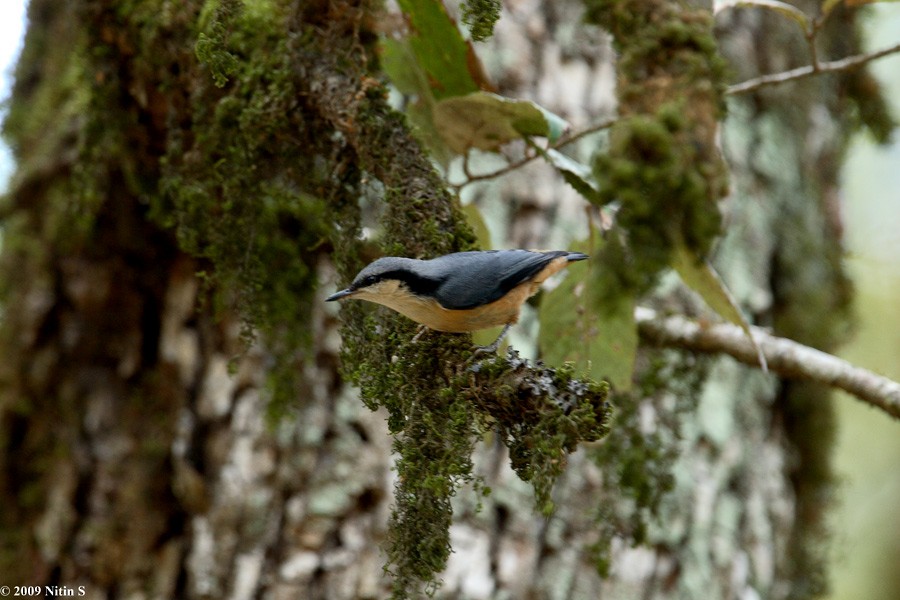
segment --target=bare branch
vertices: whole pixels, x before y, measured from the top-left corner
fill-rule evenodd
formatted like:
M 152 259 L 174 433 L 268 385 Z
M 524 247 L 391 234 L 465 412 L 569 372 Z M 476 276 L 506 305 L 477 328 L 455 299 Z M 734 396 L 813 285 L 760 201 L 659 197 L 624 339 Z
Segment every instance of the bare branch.
M 466 170 L 467 179 L 461 183 L 456 185 L 450 184 L 455 188 L 457 192 L 466 185 L 478 181 L 493 179 L 508 173 L 521 167 L 540 157 L 540 154 L 535 153 L 526 156 L 499 169 L 488 173 L 476 175 L 469 175 Z M 586 136 L 611 127 L 617 120 L 617 118 L 610 118 L 571 135 L 564 135 L 555 143 L 550 145 L 547 149 L 553 149 L 557 150 L 578 140 Z
M 814 65 L 809 65 L 788 71 L 763 76 L 730 86 L 725 93 L 732 95 L 746 93 L 766 87 L 804 78 L 823 73 L 844 71 L 859 67 L 869 62 L 900 51 L 900 43 L 876 52 L 848 57 L 840 60 L 818 63 L 818 68 Z
M 813 381 L 839 388 L 884 411 L 893 417 L 900 419 L 900 384 L 829 354 L 788 339 L 777 337 L 758 327 L 751 327 L 753 333 L 771 371 L 783 377 Z M 757 353 L 752 344 L 740 327 L 730 324 L 704 325 L 681 316 L 662 317 L 650 308 L 638 307 L 635 314 L 639 332 L 644 340 L 655 345 L 680 348 L 705 353 L 723 353 L 752 366 L 758 365 Z

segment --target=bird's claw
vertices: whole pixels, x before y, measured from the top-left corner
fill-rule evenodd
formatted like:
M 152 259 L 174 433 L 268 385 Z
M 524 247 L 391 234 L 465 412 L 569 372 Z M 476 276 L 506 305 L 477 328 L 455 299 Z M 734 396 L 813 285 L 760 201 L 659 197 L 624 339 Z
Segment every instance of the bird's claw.
M 469 360 L 473 360 L 477 357 L 483 354 L 491 354 L 496 353 L 512 324 L 507 324 L 493 343 L 487 346 L 476 346 Z
M 427 329 L 428 328 L 424 325 L 420 324 L 416 333 L 412 339 L 411 340 L 410 344 L 415 344 L 418 340 L 424 333 Z

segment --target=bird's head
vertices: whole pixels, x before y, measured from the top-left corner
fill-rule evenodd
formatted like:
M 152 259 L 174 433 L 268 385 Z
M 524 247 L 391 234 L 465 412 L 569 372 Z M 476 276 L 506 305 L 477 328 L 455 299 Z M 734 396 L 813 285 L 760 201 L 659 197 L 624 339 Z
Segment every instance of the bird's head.
M 384 296 L 395 294 L 400 286 L 405 284 L 408 278 L 413 275 L 411 268 L 412 259 L 396 257 L 384 257 L 376 260 L 360 271 L 353 281 L 350 286 L 327 297 L 325 301 L 334 301 L 346 298 L 357 298 L 371 301 Z

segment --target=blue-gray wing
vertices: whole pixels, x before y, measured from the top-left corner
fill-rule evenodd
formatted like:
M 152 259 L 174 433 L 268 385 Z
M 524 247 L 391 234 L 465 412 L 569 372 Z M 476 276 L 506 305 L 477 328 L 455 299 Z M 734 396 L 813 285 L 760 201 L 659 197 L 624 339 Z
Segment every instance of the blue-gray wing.
M 535 252 L 521 250 L 494 250 L 457 253 L 439 257 L 428 262 L 436 275 L 442 282 L 435 291 L 435 297 L 444 308 L 459 310 L 473 308 L 496 301 L 517 286 L 533 278 L 553 260 L 571 253 L 565 251 Z

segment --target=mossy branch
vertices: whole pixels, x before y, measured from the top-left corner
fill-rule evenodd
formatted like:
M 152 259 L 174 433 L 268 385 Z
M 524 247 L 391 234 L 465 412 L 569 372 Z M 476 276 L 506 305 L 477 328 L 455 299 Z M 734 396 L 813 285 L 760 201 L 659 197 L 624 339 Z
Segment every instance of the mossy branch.
M 462 484 L 473 479 L 471 458 L 475 443 L 489 428 L 498 429 L 510 448 L 519 474 L 533 483 L 542 508 L 550 511 L 549 493 L 553 482 L 565 465 L 565 456 L 583 439 L 596 439 L 605 433 L 608 414 L 605 385 L 575 380 L 570 373 L 534 366 L 512 358 L 466 363 L 472 342 L 469 335 L 434 335 L 412 344 L 413 323 L 387 310 L 350 302 L 341 308 L 343 344 L 342 357 L 344 374 L 360 387 L 362 399 L 370 408 L 385 407 L 395 443 L 397 482 L 386 551 L 396 599 L 414 596 L 423 588 L 432 588 L 450 553 L 449 528 L 452 518 L 451 499 Z M 346 60 L 365 56 L 347 41 L 336 22 L 314 28 L 304 21 L 291 50 L 307 127 L 318 128 L 317 139 L 332 139 L 335 171 L 353 170 L 380 183 L 382 205 L 377 242 L 384 254 L 427 257 L 473 248 L 475 239 L 457 202 L 400 115 L 387 105 L 385 90 L 365 73 L 364 63 Z M 333 258 L 342 279 L 349 280 L 364 262 L 359 237 L 361 218 L 359 203 L 341 193 L 334 181 L 331 207 Z
M 575 450 L 580 442 L 596 441 L 608 434 L 611 408 L 608 402 L 609 388 L 608 383 L 576 378 L 570 367 L 553 369 L 539 363 L 534 366 L 510 347 L 505 356 L 493 356 L 471 364 L 459 378 L 467 384 L 459 391 L 471 401 L 489 427 L 496 430 L 509 450 L 512 467 L 521 479 L 533 483 L 538 508 L 547 516 L 553 511 L 550 495 L 553 484 L 565 467 L 567 455 Z

